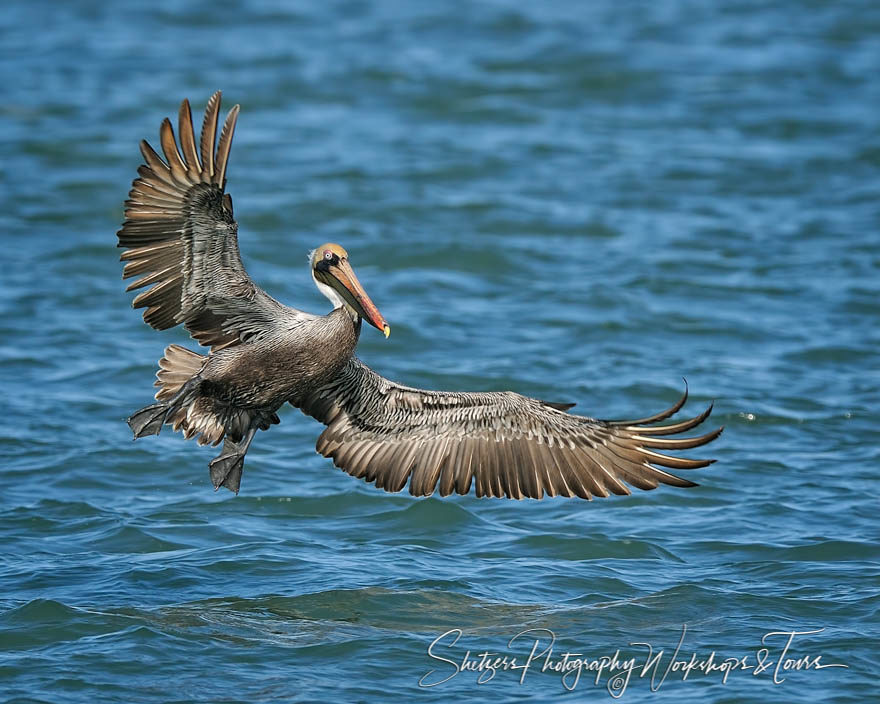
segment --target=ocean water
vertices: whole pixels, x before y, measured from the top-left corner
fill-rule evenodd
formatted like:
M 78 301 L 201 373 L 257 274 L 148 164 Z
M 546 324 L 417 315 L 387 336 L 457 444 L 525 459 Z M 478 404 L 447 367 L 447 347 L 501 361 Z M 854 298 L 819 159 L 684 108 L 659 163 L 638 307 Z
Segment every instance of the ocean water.
M 11 1 L 0 14 L 0 238 L 0 373 L 3 381 L 0 525 L 0 696 L 12 702 L 550 701 L 865 702 L 878 692 L 880 381 L 880 6 L 875 2 L 326 2 L 60 3 Z M 158 333 L 145 326 L 124 291 L 115 236 L 143 137 L 155 141 L 160 121 L 189 96 L 197 114 L 215 89 L 242 108 L 229 171 L 245 264 L 256 281 L 285 303 L 320 313 L 328 308 L 308 277 L 306 253 L 327 239 L 340 242 L 394 331 L 388 341 L 369 327 L 362 334 L 360 357 L 390 379 L 433 388 L 504 389 L 577 404 L 581 414 L 614 418 L 646 415 L 674 402 L 687 379 L 694 413 L 715 399 L 711 426 L 726 425 L 722 438 L 693 456 L 714 456 L 718 463 L 690 475 L 702 485 L 599 500 L 510 501 L 389 495 L 348 476 L 313 451 L 321 426 L 289 407 L 278 426 L 254 440 L 239 496 L 212 492 L 206 465 L 214 453 L 171 433 L 133 443 L 123 418 L 150 401 L 157 358 L 171 341 L 196 347 L 180 329 Z

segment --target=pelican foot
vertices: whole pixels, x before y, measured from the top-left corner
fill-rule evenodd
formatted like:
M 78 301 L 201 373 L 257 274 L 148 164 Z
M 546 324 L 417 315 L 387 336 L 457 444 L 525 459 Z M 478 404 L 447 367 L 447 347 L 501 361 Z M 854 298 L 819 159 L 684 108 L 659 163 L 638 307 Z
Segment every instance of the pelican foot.
M 133 433 L 135 439 L 150 435 L 158 435 L 167 416 L 169 408 L 166 404 L 156 404 L 140 409 L 126 420 Z
M 215 491 L 222 486 L 237 494 L 239 491 L 245 455 L 244 453 L 235 453 L 233 454 L 222 454 L 211 461 L 209 466 L 211 478 Z

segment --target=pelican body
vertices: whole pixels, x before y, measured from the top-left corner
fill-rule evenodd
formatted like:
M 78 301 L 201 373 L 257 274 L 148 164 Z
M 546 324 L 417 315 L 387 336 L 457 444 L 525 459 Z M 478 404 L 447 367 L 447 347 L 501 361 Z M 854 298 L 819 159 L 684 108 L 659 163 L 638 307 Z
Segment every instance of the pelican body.
M 122 278 L 140 276 L 127 290 L 149 287 L 135 298 L 132 306 L 145 309 L 144 320 L 159 331 L 182 323 L 197 342 L 211 349 L 206 356 L 171 344 L 158 364 L 156 403 L 136 412 L 127 420 L 136 438 L 158 433 L 166 423 L 201 444 L 224 445 L 209 467 L 214 490 L 222 486 L 238 494 L 245 457 L 256 432 L 279 422 L 278 410 L 288 402 L 326 425 L 316 449 L 345 471 L 388 491 L 400 491 L 408 484 L 412 495 L 468 493 L 474 484 L 477 495 L 515 498 L 563 495 L 585 498 L 630 493 L 627 484 L 649 490 L 661 483 L 682 487 L 697 485 L 660 468 L 696 469 L 714 461 L 678 457 L 659 452 L 697 447 L 716 439 L 722 428 L 697 437 L 669 438 L 703 423 L 712 407 L 692 419 L 657 426 L 683 407 L 688 391 L 668 410 L 636 421 L 604 421 L 567 413 L 574 404 L 551 403 L 509 392 L 449 392 L 414 389 L 381 377 L 354 356 L 363 320 L 389 337 L 390 328 L 356 277 L 345 249 L 329 242 L 312 251 L 309 263 L 314 283 L 334 306 L 330 314 L 315 315 L 283 305 L 253 283 L 241 263 L 231 197 L 225 192 L 227 163 L 240 106 L 231 108 L 219 133 L 220 92 L 209 98 L 198 145 L 187 100 L 180 107 L 177 139 L 168 118 L 160 126 L 160 142 L 164 159 L 145 141 L 140 142 L 144 159 L 125 205 L 125 219 L 117 237 L 125 264 Z

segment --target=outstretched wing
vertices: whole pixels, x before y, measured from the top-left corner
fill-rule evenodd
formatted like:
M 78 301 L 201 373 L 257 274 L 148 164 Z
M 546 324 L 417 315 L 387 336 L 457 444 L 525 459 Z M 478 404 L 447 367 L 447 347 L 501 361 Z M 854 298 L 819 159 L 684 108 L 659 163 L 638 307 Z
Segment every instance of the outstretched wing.
M 390 492 L 401 491 L 409 479 L 411 495 L 468 493 L 474 481 L 477 496 L 542 498 L 545 494 L 586 497 L 631 493 L 626 484 L 642 489 L 654 489 L 661 483 L 681 487 L 697 486 L 660 468 L 689 469 L 704 467 L 715 461 L 678 458 L 659 451 L 699 447 L 717 438 L 723 427 L 696 438 L 663 438 L 698 427 L 710 414 L 713 406 L 694 418 L 670 425 L 652 425 L 680 411 L 687 398 L 687 388 L 676 405 L 651 417 L 628 421 L 603 421 L 566 413 L 567 404 L 548 403 L 511 392 L 464 393 L 429 391 L 405 387 L 385 379 L 355 358 L 329 383 L 298 404 L 302 410 L 328 426 L 317 441 L 317 450 L 347 472 Z
M 228 159 L 239 106 L 234 106 L 227 115 L 215 147 L 221 96 L 219 90 L 208 101 L 198 149 L 195 138 L 189 101 L 183 100 L 179 114 L 179 150 L 170 121 L 166 118 L 160 127 L 160 141 L 165 161 L 143 140 L 140 147 L 146 163 L 140 166 L 125 205 L 125 220 L 118 234 L 118 247 L 125 247 L 123 278 L 143 275 L 126 290 L 151 286 L 134 299 L 133 308 L 146 308 L 143 319 L 155 329 L 167 329 L 182 322 L 194 338 L 205 346 L 226 347 L 271 328 L 282 314 L 294 312 L 269 296 L 250 279 L 241 262 L 231 198 L 224 192 Z

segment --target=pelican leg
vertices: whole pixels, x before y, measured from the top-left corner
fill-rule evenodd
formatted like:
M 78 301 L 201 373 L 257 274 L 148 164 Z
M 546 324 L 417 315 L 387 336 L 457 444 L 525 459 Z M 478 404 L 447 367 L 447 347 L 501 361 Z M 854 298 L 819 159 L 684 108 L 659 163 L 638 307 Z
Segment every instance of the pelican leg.
M 216 491 L 222 486 L 238 495 L 245 456 L 257 430 L 257 425 L 251 425 L 240 442 L 236 443 L 227 438 L 224 443 L 221 453 L 209 463 L 210 473 L 212 482 Z

